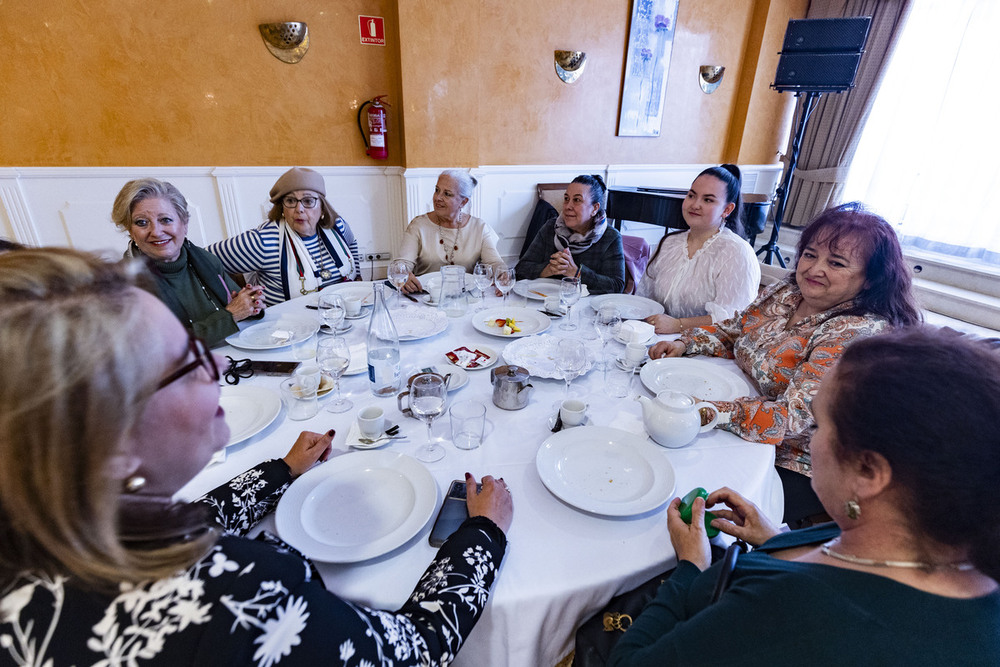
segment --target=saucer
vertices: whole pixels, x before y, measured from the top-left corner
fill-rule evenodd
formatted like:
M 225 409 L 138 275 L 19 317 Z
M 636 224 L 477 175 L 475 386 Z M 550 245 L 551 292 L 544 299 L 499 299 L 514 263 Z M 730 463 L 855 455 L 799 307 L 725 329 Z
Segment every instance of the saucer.
M 648 358 L 642 361 L 638 366 L 634 368 L 627 364 L 624 358 L 619 357 L 614 360 L 618 368 L 625 371 L 637 371 L 643 367 L 649 360 Z
M 353 328 L 353 323 L 345 322 L 336 330 L 336 334 L 341 334 L 345 333 L 349 331 Z M 326 324 L 322 324 L 320 327 L 320 331 L 325 334 L 329 334 L 333 333 L 332 329 Z
M 593 425 L 593 423 L 588 415 L 581 424 L 576 425 L 572 426 L 563 424 L 560 430 L 564 430 L 581 426 L 589 426 Z M 548 427 L 550 431 L 555 426 L 556 420 L 556 415 L 554 414 L 548 418 L 547 423 Z

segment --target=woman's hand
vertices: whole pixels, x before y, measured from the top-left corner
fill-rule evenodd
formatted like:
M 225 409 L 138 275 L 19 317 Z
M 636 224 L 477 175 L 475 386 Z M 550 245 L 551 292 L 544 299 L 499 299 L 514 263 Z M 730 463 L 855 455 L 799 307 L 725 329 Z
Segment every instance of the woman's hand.
M 667 357 L 679 357 L 683 355 L 686 349 L 686 344 L 678 340 L 673 341 L 662 341 L 655 344 L 649 349 L 649 359 L 657 359 Z
M 465 476 L 466 482 L 468 511 L 470 516 L 483 516 L 491 520 L 507 534 L 511 524 L 513 510 L 511 494 L 504 481 L 488 475 L 482 478 L 482 490 L 477 492 L 476 479 L 472 474 L 467 472 Z
M 675 550 L 678 561 L 686 560 L 694 564 L 701 570 L 707 569 L 711 563 L 711 554 L 710 545 L 704 525 L 705 500 L 698 496 L 692 503 L 691 524 L 685 523 L 680 515 L 679 507 L 681 503 L 680 498 L 674 498 L 668 506 L 667 515 L 667 522 L 672 544 Z
M 712 526 L 728 534 L 743 540 L 753 546 L 759 546 L 772 537 L 780 533 L 777 527 L 761 513 L 758 507 L 739 494 L 727 487 L 723 487 L 709 495 L 706 502 L 711 506 L 718 504 L 724 504 L 731 509 L 712 509 L 713 513 L 717 518 L 712 521 Z
M 541 272 L 541 277 L 548 277 L 558 275 L 568 277 L 573 277 L 577 275 L 578 268 L 569 249 L 563 249 L 552 254 L 548 264 Z
M 671 334 L 680 333 L 683 328 L 679 319 L 665 314 L 648 316 L 644 322 L 654 325 L 656 334 Z
M 422 284 L 412 271 L 410 272 L 407 280 L 402 287 L 401 291 L 406 294 L 423 291 Z
M 249 317 L 260 313 L 264 309 L 263 292 L 263 287 L 247 285 L 239 290 L 232 293 L 230 303 L 226 306 L 226 310 L 232 314 L 234 321 L 240 321 Z
M 326 461 L 331 451 L 332 440 L 336 432 L 332 429 L 326 433 L 322 434 L 306 431 L 302 431 L 283 460 L 289 466 L 293 479 L 301 475 L 319 461 Z

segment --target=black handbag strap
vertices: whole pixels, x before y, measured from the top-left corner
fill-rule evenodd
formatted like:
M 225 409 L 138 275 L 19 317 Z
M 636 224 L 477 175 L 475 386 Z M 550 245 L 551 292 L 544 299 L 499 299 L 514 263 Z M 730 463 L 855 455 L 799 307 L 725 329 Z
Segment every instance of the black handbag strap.
M 711 599 L 711 603 L 718 601 L 730 584 L 739 554 L 746 551 L 745 543 L 738 541 L 730 545 L 727 549 L 721 561 L 720 573 L 715 585 Z

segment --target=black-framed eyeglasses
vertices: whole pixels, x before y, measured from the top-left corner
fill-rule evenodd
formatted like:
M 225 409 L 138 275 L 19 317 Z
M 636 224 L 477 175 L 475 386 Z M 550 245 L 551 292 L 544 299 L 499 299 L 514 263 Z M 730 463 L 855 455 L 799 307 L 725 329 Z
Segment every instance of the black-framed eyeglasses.
M 158 385 L 157 390 L 161 389 L 200 367 L 205 368 L 213 382 L 218 382 L 220 378 L 220 373 L 214 357 L 205 341 L 195 336 L 190 336 L 188 349 L 194 356 L 194 360 L 178 369 L 162 379 Z
M 293 209 L 297 207 L 300 202 L 305 209 L 310 209 L 315 208 L 319 201 L 318 197 L 308 196 L 299 199 L 291 195 L 287 195 L 282 199 L 283 207 Z

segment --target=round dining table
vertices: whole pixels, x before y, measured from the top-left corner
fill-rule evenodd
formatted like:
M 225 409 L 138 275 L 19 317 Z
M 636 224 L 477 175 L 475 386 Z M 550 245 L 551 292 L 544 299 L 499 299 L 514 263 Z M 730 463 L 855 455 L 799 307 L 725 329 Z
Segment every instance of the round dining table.
M 610 516 L 574 506 L 555 496 L 544 484 L 535 461 L 539 450 L 551 436 L 556 404 L 567 395 L 563 379 L 532 376 L 527 405 L 520 410 L 502 410 L 492 402 L 491 367 L 468 370 L 468 382 L 449 393 L 448 402 L 472 400 L 486 405 L 485 435 L 481 447 L 467 451 L 453 446 L 447 413 L 433 422 L 433 433 L 447 451 L 439 461 L 423 464 L 438 485 L 434 511 L 414 536 L 390 552 L 358 562 L 316 563 L 328 589 L 346 599 L 375 608 L 394 609 L 402 606 L 437 550 L 427 542 L 434 518 L 452 480 L 464 480 L 464 473 L 502 477 L 513 495 L 514 515 L 508 534 L 508 549 L 487 608 L 456 658 L 455 665 L 553 666 L 572 650 L 575 629 L 615 596 L 676 565 L 666 525 L 666 502 L 636 515 Z M 264 460 L 284 457 L 300 431 L 336 431 L 330 460 L 358 455 L 346 443 L 361 409 L 377 404 L 406 439 L 388 441 L 383 450 L 414 456 L 426 440 L 426 425 L 399 412 L 396 397 L 384 398 L 371 394 L 367 371 L 343 377 L 342 389 L 354 408 L 339 414 L 324 409 L 330 395 L 321 398 L 317 415 L 301 421 L 288 420 L 285 406 L 260 432 L 230 446 L 177 494 L 182 500 L 196 498 Z M 713 428 L 679 450 L 656 446 L 654 454 L 668 461 L 675 475 L 672 498 L 700 486 L 710 491 L 727 485 L 761 506 L 770 519 L 780 524 L 783 492 L 774 469 L 775 447 L 747 442 L 726 431 Z M 444 354 L 459 347 L 494 350 L 504 365 L 503 349 L 520 340 L 482 331 L 483 313 L 502 306 L 500 299 L 490 294 L 484 303 L 472 299 L 464 316 L 449 317 L 442 332 L 400 343 L 402 380 L 430 366 L 445 374 L 452 367 Z M 653 443 L 644 431 L 639 395 L 654 397 L 636 375 L 626 398 L 614 398 L 607 389 L 605 373 L 596 366 L 570 384 L 569 395 L 587 403 L 587 422 L 569 431 L 582 439 L 590 426 L 615 428 L 626 438 Z M 603 356 L 587 297 L 574 306 L 575 331 L 559 327 L 565 318 L 553 319 L 543 335 L 583 339 L 593 361 Z M 321 321 L 313 294 L 268 308 L 262 321 L 241 323 L 242 328 L 294 318 Z M 352 350 L 352 367 L 363 366 L 370 307 L 365 307 L 360 318 L 347 320 L 351 328 L 343 334 Z M 267 350 L 226 346 L 215 351 L 239 359 L 294 361 L 291 345 Z M 390 314 L 401 319 L 437 314 L 425 303 L 389 298 Z M 239 380 L 238 388 L 267 389 L 277 394 L 281 377 L 256 375 Z M 544 310 L 543 301 L 510 293 L 506 307 Z M 613 369 L 625 346 L 612 340 L 604 353 Z M 742 375 L 732 360 L 698 357 L 709 363 Z M 255 529 L 279 533 L 271 514 Z M 369 283 L 348 283 L 354 290 Z M 656 336 L 651 342 L 676 336 Z

